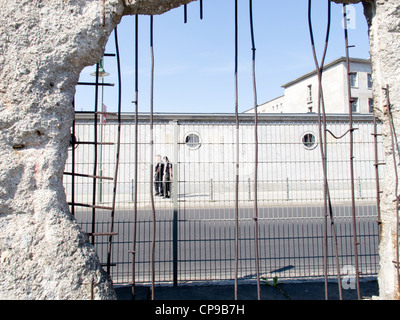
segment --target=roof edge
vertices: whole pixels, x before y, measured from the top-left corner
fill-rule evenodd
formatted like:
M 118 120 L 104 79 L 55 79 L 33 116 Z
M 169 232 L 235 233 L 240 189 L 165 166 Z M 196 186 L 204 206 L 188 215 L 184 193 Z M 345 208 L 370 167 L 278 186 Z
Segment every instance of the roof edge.
M 281 86 L 282 88 L 286 88 L 292 85 L 313 75 L 316 74 L 316 69 L 314 70 L 309 72 L 293 80 L 286 83 Z M 346 62 L 346 57 L 340 57 L 324 65 L 324 69 L 326 69 L 343 62 Z M 366 59 L 358 58 L 349 58 L 350 62 L 357 63 L 361 63 L 370 64 L 370 58 Z

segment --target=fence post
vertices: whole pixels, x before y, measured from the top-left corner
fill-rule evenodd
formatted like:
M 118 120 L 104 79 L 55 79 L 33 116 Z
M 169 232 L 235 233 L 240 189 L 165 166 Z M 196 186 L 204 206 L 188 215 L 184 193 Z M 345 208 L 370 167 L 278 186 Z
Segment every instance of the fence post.
M 173 120 L 174 136 L 173 155 L 174 153 L 173 166 L 172 189 L 173 213 L 173 286 L 177 286 L 178 282 L 178 203 L 177 199 L 178 193 L 178 176 L 179 172 L 178 163 L 178 155 L 179 147 L 178 143 L 179 137 L 179 127 L 178 120 Z

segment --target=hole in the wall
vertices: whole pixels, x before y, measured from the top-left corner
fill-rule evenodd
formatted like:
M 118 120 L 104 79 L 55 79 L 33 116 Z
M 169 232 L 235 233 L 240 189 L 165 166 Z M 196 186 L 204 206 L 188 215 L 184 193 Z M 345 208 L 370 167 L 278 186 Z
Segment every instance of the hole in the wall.
M 166 28 L 168 19 L 164 21 L 164 28 L 160 21 L 171 13 L 167 13 L 156 19 L 155 35 L 156 61 L 156 93 L 155 106 L 156 112 L 179 112 L 174 107 L 174 102 L 179 100 L 182 105 L 183 113 L 193 112 L 198 113 L 212 113 L 225 111 L 232 113 L 233 109 L 232 95 L 233 91 L 232 80 L 232 46 L 225 43 L 221 44 L 224 54 L 221 61 L 215 57 L 221 54 L 211 50 L 217 47 L 216 40 L 221 41 L 222 35 L 232 34 L 232 24 L 219 30 L 214 28 L 215 32 L 194 30 L 188 31 L 187 27 L 181 24 L 174 29 Z M 295 56 L 300 52 L 293 53 L 295 42 L 279 39 L 276 35 L 272 35 L 262 32 L 258 33 L 256 28 L 257 44 L 265 42 L 269 46 L 257 45 L 257 53 L 264 52 L 257 61 L 257 79 L 262 95 L 270 91 L 272 84 L 269 78 L 280 78 L 271 76 L 271 62 L 269 55 L 280 54 L 281 50 L 277 47 L 271 48 L 271 44 L 276 46 L 285 43 L 290 51 L 289 55 L 293 59 L 288 63 L 282 63 L 277 71 L 280 76 L 309 58 L 310 65 L 301 67 L 308 71 L 313 69 L 308 44 L 306 57 Z M 148 112 L 149 108 L 148 94 L 150 73 L 148 36 L 147 31 L 143 31 L 145 35 L 140 34 L 140 65 L 139 104 L 141 112 Z M 125 102 L 123 102 L 123 111 L 130 112 L 134 110 L 132 103 L 132 94 L 135 84 L 133 80 L 135 71 L 132 64 L 134 58 L 133 53 L 132 41 L 120 41 L 128 45 L 129 50 L 121 49 L 121 53 L 126 55 L 127 62 L 123 68 L 126 77 L 123 81 Z M 250 82 L 248 76 L 250 55 L 248 47 L 242 41 L 240 45 L 244 58 L 239 63 L 243 68 L 240 73 L 244 79 L 239 85 L 240 93 Z M 103 100 L 100 104 L 101 109 L 104 104 L 109 112 L 116 108 L 111 104 L 116 100 L 112 93 L 115 89 L 108 87 L 102 87 L 97 98 Z M 201 147 L 201 139 L 198 133 L 190 132 L 185 135 L 184 142 L 189 149 L 195 150 Z M 317 146 L 316 137 L 313 133 L 308 132 L 302 136 L 301 141 L 305 149 L 312 150 Z M 116 83 L 116 72 L 112 73 L 114 60 L 106 58 L 103 67 L 110 75 L 106 78 L 100 79 L 111 83 Z M 92 93 L 87 95 L 89 102 L 83 105 L 77 105 L 76 110 L 93 110 L 93 88 L 86 88 Z M 127 36 L 132 37 L 134 30 L 132 26 L 132 20 L 125 17 L 119 26 L 120 31 L 125 19 L 129 25 Z M 148 17 L 140 17 L 141 25 L 141 30 L 148 30 Z M 245 98 L 239 103 L 244 107 L 251 99 L 251 93 L 244 94 Z M 82 75 L 87 77 L 93 82 L 92 74 L 95 67 L 93 66 Z M 113 41 L 111 36 L 106 52 L 113 52 Z M 303 42 L 308 43 L 308 33 L 305 29 Z M 169 34 L 164 37 L 158 33 L 167 29 Z M 196 39 L 197 43 L 190 45 L 187 39 Z M 200 47 L 208 49 L 213 52 L 199 51 Z M 203 26 L 194 23 L 197 29 L 201 30 Z M 298 67 L 293 74 L 302 73 Z M 84 96 L 81 95 L 76 99 L 77 103 Z M 184 60 L 182 56 L 188 56 L 190 60 Z M 204 61 L 210 64 L 207 69 Z M 267 99 L 259 97 L 260 102 Z M 260 31 L 266 28 L 258 26 Z M 211 34 L 217 34 L 214 40 Z M 206 59 L 208 54 L 213 59 Z M 121 38 L 123 32 L 118 32 Z M 262 21 L 269 21 L 263 17 Z M 249 37 L 243 33 L 244 38 Z M 192 46 L 194 51 L 189 51 Z M 264 86 L 259 84 L 265 82 Z M 228 86 L 223 88 L 222 84 Z M 217 93 L 213 91 L 216 87 Z

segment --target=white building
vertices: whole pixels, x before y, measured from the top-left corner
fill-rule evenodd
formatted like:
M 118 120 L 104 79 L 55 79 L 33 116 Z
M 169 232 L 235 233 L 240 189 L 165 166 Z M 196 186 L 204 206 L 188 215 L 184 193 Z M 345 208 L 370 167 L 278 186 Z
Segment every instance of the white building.
M 150 131 L 148 114 L 139 115 L 138 138 L 138 180 L 139 204 L 146 206 L 150 205 L 150 163 L 155 160 L 155 155 L 167 155 L 174 166 L 175 180 L 175 196 L 186 205 L 192 204 L 205 206 L 222 205 L 232 206 L 235 196 L 235 158 L 236 150 L 234 114 L 156 114 L 154 120 L 154 154 L 150 156 Z M 322 182 L 323 177 L 318 137 L 318 127 L 317 114 L 312 114 L 266 114 L 260 115 L 258 132 L 259 146 L 258 183 L 259 201 L 263 203 L 302 202 L 321 202 L 323 193 Z M 373 115 L 354 115 L 354 127 L 359 128 L 354 133 L 356 193 L 358 200 L 373 202 L 376 194 L 375 185 L 374 158 Z M 135 158 L 134 135 L 135 131 L 134 114 L 124 114 L 121 132 L 121 148 L 118 183 L 118 205 L 128 206 L 132 204 Z M 239 200 L 244 205 L 254 198 L 254 138 L 253 115 L 241 113 L 240 118 L 239 168 L 240 190 Z M 332 198 L 338 201 L 348 201 L 350 193 L 348 134 L 339 141 L 329 136 L 328 143 L 329 156 L 328 171 Z M 75 172 L 92 174 L 93 169 L 93 146 L 88 144 L 78 144 L 75 149 Z M 77 141 L 92 141 L 94 128 L 91 115 L 76 114 L 75 133 Z M 115 145 L 103 145 L 98 167 L 102 169 L 102 175 L 112 177 L 115 164 Z M 90 202 L 92 195 L 91 179 L 76 177 L 76 202 Z M 327 123 L 330 130 L 339 136 L 348 130 L 348 116 L 335 114 L 327 116 Z M 103 141 L 116 141 L 117 126 L 115 117 L 110 117 L 103 129 Z M 103 202 L 111 202 L 112 182 L 102 181 Z M 65 182 L 67 197 L 71 194 L 70 176 L 65 176 Z M 67 162 L 66 171 L 72 172 L 71 157 Z M 379 158 L 382 159 L 381 146 L 379 144 Z
M 283 85 L 284 91 L 283 95 L 258 106 L 258 113 L 309 113 L 318 111 L 318 79 L 316 70 L 314 70 L 298 78 Z M 339 114 L 348 113 L 347 69 L 346 58 L 342 57 L 325 65 L 322 80 L 324 98 L 326 113 L 332 113 Z M 351 93 L 353 100 L 353 112 L 363 114 L 372 113 L 373 102 L 372 98 L 371 65 L 369 59 L 364 59 L 350 58 L 350 72 Z M 248 113 L 254 113 L 254 108 L 244 112 Z

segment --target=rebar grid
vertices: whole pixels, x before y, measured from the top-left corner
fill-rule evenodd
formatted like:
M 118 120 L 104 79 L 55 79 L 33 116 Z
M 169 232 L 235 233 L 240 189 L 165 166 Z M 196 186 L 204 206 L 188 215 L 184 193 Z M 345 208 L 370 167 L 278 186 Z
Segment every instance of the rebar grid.
M 291 148 L 305 147 L 286 140 L 269 141 L 272 123 L 265 122 L 260 126 L 257 108 L 257 95 L 255 69 L 255 40 L 253 27 L 252 0 L 249 0 L 250 30 L 252 49 L 252 79 L 254 99 L 254 122 L 239 121 L 237 88 L 238 48 L 237 0 L 235 0 L 235 118 L 221 129 L 221 125 L 174 120 L 174 142 L 157 141 L 154 130 L 172 130 L 169 125 L 154 124 L 153 111 L 154 70 L 153 17 L 150 17 L 150 49 L 151 57 L 150 110 L 149 119 L 139 121 L 138 106 L 138 15 L 135 16 L 135 54 L 134 169 L 133 176 L 126 175 L 132 165 L 128 157 L 121 160 L 131 145 L 128 136 L 121 136 L 124 128 L 129 130 L 129 123 L 121 127 L 121 90 L 117 30 L 115 34 L 119 80 L 119 99 L 116 155 L 111 206 L 96 204 L 96 182 L 109 179 L 97 173 L 97 147 L 108 144 L 98 140 L 97 105 L 98 87 L 112 85 L 99 82 L 99 63 L 96 68 L 96 81 L 94 85 L 96 98 L 94 115 L 93 140 L 94 152 L 92 166 L 85 166 L 93 171 L 92 175 L 77 173 L 75 142 L 71 151 L 72 163 L 72 177 L 71 212 L 75 215 L 76 205 L 91 208 L 92 218 L 80 223 L 91 227 L 91 238 L 101 257 L 104 243 L 93 240 L 96 236 L 107 235 L 107 272 L 113 274 L 114 283 L 125 283 L 126 266 L 131 265 L 132 298 L 134 298 L 138 274 L 140 283 L 150 283 L 153 300 L 157 269 L 159 283 L 207 280 L 234 280 L 236 300 L 239 280 L 252 279 L 257 281 L 257 295 L 260 300 L 260 274 L 269 276 L 281 272 L 287 277 L 325 277 L 327 299 L 327 282 L 329 277 L 337 275 L 340 298 L 342 300 L 340 267 L 354 257 L 358 295 L 360 299 L 359 270 L 358 259 L 362 259 L 371 270 L 363 271 L 364 275 L 376 273 L 377 258 L 375 238 L 376 231 L 369 223 L 369 219 L 377 216 L 368 202 L 361 204 L 357 214 L 354 173 L 363 171 L 363 167 L 373 160 L 365 158 L 355 160 L 354 148 L 366 149 L 361 143 L 355 143 L 350 88 L 349 84 L 349 129 L 339 137 L 332 133 L 337 131 L 327 129 L 322 84 L 325 56 L 329 39 L 331 2 L 328 0 L 328 19 L 325 46 L 321 65 L 316 57 L 311 20 L 311 0 L 309 0 L 309 28 L 318 79 L 318 122 L 310 126 L 319 134 L 320 159 L 310 157 L 304 161 L 299 159 L 299 152 L 291 160 Z M 153 194 L 153 159 L 155 147 L 168 152 L 174 149 L 176 177 L 173 184 L 174 202 L 155 200 Z M 234 128 L 235 134 L 222 134 L 223 141 L 202 139 L 199 148 L 209 148 L 208 159 L 198 153 L 186 143 L 182 133 L 203 132 L 206 125 L 210 131 Z M 336 139 L 345 139 L 341 144 L 351 150 L 349 159 L 337 159 L 339 152 L 329 160 L 327 156 L 328 145 L 327 132 Z M 364 200 L 371 191 L 369 185 L 375 184 L 379 196 L 379 174 L 376 170 L 374 178 L 368 173 L 362 178 L 358 175 L 359 193 L 358 198 Z M 85 176 L 92 179 L 92 205 L 76 201 L 79 188 L 86 189 L 88 184 L 76 182 Z M 342 172 L 328 181 L 328 163 L 339 168 L 350 165 L 350 178 Z M 124 247 L 112 255 L 112 237 L 120 233 L 114 232 L 114 218 L 123 235 L 116 245 Z M 338 196 L 345 182 L 350 184 L 351 210 L 340 202 L 349 198 Z M 370 251 L 358 252 L 358 236 L 365 239 Z M 374 130 L 375 166 L 377 170 L 378 148 L 376 125 Z M 297 168 L 306 163 L 313 169 L 305 176 Z M 352 222 L 353 245 L 352 252 L 349 246 L 349 218 Z M 348 85 L 350 68 L 348 54 L 347 29 L 345 25 Z M 253 129 L 253 139 L 248 139 L 244 132 L 248 126 Z M 111 222 L 104 218 L 102 210 L 111 210 Z M 223 177 L 226 168 L 235 175 L 235 179 Z M 276 148 L 283 157 L 273 158 L 271 148 Z M 240 161 L 243 154 L 254 155 L 249 159 Z M 187 23 L 187 5 L 184 5 L 184 22 Z M 120 202 L 116 201 L 117 183 L 121 198 Z M 71 133 L 76 139 L 76 119 Z M 333 238 L 333 253 L 328 246 L 328 241 Z M 203 19 L 203 4 L 200 0 L 200 18 Z M 226 161 L 225 153 L 234 154 L 230 161 Z M 123 167 L 123 173 L 117 180 L 119 166 Z M 132 253 L 131 262 L 125 258 L 127 252 Z M 328 210 L 332 228 L 327 227 Z M 367 214 L 360 212 L 363 208 L 374 213 Z M 111 265 L 117 266 L 115 274 L 110 269 Z M 143 158 L 143 154 L 150 154 L 150 160 Z M 318 244 L 323 241 L 322 255 Z M 329 261 L 335 259 L 335 270 Z M 201 178 L 196 168 L 205 173 Z M 365 232 L 357 235 L 357 227 Z M 332 198 L 340 200 L 333 206 Z M 131 242 L 132 250 L 125 249 Z M 322 163 L 322 172 L 316 169 Z M 99 229 L 108 227 L 108 233 Z M 346 22 L 346 5 L 343 9 Z M 309 197 L 308 193 L 314 193 L 314 198 Z M 317 215 L 323 210 L 324 217 Z M 318 271 L 322 264 L 323 274 Z M 339 148 L 334 143 L 330 148 Z M 82 211 L 77 214 L 82 220 Z M 249 171 L 254 173 L 252 181 Z
M 113 236 L 119 235 L 114 230 L 114 225 L 116 201 L 118 181 L 118 175 L 120 154 L 121 130 L 121 74 L 119 52 L 117 26 L 114 30 L 115 54 L 104 54 L 104 56 L 111 56 L 116 57 L 117 63 L 118 85 L 118 99 L 117 126 L 116 142 L 103 142 L 103 116 L 110 113 L 98 110 L 98 90 L 100 86 L 108 85 L 113 86 L 113 84 L 105 84 L 104 81 L 99 82 L 100 73 L 99 75 L 100 62 L 96 64 L 95 79 L 94 83 L 78 83 L 78 85 L 84 85 L 95 86 L 95 94 L 94 111 L 88 111 L 84 113 L 93 116 L 93 141 L 91 138 L 81 141 L 77 139 L 75 128 L 76 119 L 74 119 L 71 131 L 71 138 L 70 142 L 71 152 L 71 172 L 65 171 L 64 175 L 71 176 L 71 201 L 67 203 L 71 206 L 71 212 L 75 217 L 76 207 L 82 207 L 91 208 L 91 221 L 90 232 L 85 232 L 91 239 L 91 244 L 96 245 L 95 237 L 108 237 L 106 259 L 106 263 L 101 264 L 106 267 L 106 271 L 110 276 L 111 272 L 111 266 L 116 266 L 112 261 L 112 247 Z M 76 149 L 80 146 L 88 145 L 92 147 L 93 156 L 92 169 L 93 174 L 89 174 L 90 170 L 80 172 L 76 170 L 77 165 L 76 158 Z M 104 176 L 102 168 L 98 168 L 98 147 L 101 147 L 100 160 L 102 163 L 102 148 L 106 146 L 115 146 L 115 158 L 113 162 L 114 169 L 111 177 L 109 176 Z M 77 178 L 83 178 L 89 186 L 90 182 L 86 179 L 92 179 L 91 186 L 92 186 L 91 205 L 88 197 L 82 202 L 76 202 L 76 197 L 75 190 Z M 109 229 L 105 232 L 99 232 L 96 220 L 96 210 L 105 210 L 109 211 Z M 102 201 L 103 181 L 112 181 L 112 198 L 110 206 L 97 204 Z M 98 138 L 98 116 L 101 116 L 100 133 L 100 142 Z M 97 191 L 98 180 L 100 180 L 100 187 Z

